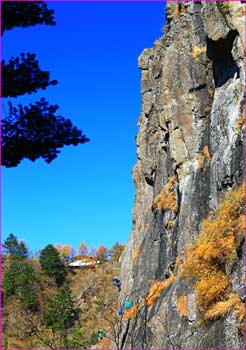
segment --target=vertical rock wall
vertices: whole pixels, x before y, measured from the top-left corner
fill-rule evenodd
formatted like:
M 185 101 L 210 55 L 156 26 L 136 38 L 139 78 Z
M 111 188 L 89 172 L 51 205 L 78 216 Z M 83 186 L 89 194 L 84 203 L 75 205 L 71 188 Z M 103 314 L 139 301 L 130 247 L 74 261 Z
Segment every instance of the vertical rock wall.
M 202 220 L 217 209 L 218 204 L 224 197 L 225 193 L 241 184 L 243 175 L 243 132 L 237 128 L 237 121 L 243 110 L 244 88 L 244 21 L 245 5 L 239 1 L 232 3 L 209 3 L 198 1 L 182 3 L 168 3 L 166 9 L 166 25 L 163 37 L 156 41 L 153 48 L 144 50 L 139 59 L 139 66 L 142 72 L 141 92 L 142 96 L 142 110 L 138 123 L 137 150 L 138 160 L 133 170 L 133 175 L 136 191 L 132 231 L 121 262 L 121 275 L 122 289 L 119 300 L 120 305 L 125 299 L 130 299 L 135 305 L 140 304 L 155 281 L 164 281 L 174 274 L 177 263 L 184 256 L 185 248 L 198 237 Z M 214 347 L 239 349 L 243 347 L 243 338 L 237 328 L 233 313 L 203 326 L 199 324 L 199 313 L 197 309 L 193 289 L 181 279 L 176 279 L 159 297 L 153 304 L 143 308 L 137 316 L 120 320 L 120 342 L 116 345 L 120 348 L 186 348 L 190 347 L 205 348 Z M 241 257 L 229 272 L 234 291 L 243 299 L 243 257 Z M 184 293 L 188 296 L 188 317 L 182 317 L 177 311 L 177 298 Z M 172 194 L 161 211 L 158 207 L 158 198 L 166 191 Z

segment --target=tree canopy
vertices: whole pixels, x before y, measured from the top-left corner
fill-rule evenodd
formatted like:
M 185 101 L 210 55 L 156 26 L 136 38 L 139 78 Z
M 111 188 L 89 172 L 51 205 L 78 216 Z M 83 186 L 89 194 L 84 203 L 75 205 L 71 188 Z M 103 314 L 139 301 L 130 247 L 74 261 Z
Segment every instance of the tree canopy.
M 19 301 L 22 308 L 26 310 L 36 310 L 38 306 L 38 300 L 37 289 L 38 279 L 35 272 L 33 267 L 27 259 L 27 250 L 23 242 L 18 243 L 17 238 L 11 233 L 3 245 L 9 254 L 11 259 L 8 259 L 7 266 L 4 270 L 3 281 L 3 289 L 4 297 L 8 298 L 15 295 L 15 299 Z
M 46 3 L 42 1 L 23 2 L 19 1 L 9 2 L 11 1 L 5 1 L 1 3 L 2 11 L 2 34 L 5 30 L 9 30 L 15 27 L 20 27 L 24 28 L 38 24 L 55 25 L 54 14 L 54 10 L 49 10 Z
M 19 242 L 16 236 L 12 233 L 11 233 L 4 242 L 3 244 L 3 248 L 4 248 L 6 253 L 13 257 L 20 258 L 27 258 L 28 254 L 28 251 L 23 241 Z
M 55 159 L 64 145 L 75 145 L 82 144 L 90 140 L 76 127 L 72 123 L 70 119 L 66 119 L 57 113 L 59 105 L 51 105 L 43 98 L 39 99 L 41 100 L 24 107 L 20 104 L 13 106 L 11 102 L 8 102 L 8 113 L 2 121 L 2 165 L 9 167 L 15 167 L 25 158 L 34 161 L 41 157 L 48 163 Z M 21 53 L 19 57 L 11 57 L 8 63 L 2 60 L 2 97 L 7 98 L 13 98 L 27 94 L 35 93 L 41 89 L 45 90 L 48 86 L 57 84 L 56 80 L 50 80 L 50 72 L 41 70 L 39 63 L 34 53 Z M 18 27 L 24 28 L 38 24 L 55 25 L 54 16 L 54 11 L 47 8 L 47 4 L 41 1 L 23 2 L 5 2 L 1 2 L 2 12 L 2 34 L 6 30 L 12 29 Z
M 43 271 L 46 275 L 52 278 L 54 278 L 57 284 L 60 285 L 64 282 L 65 278 L 65 272 L 64 265 L 60 257 L 60 255 L 58 251 L 53 245 L 49 244 L 42 250 L 41 251 L 39 259 L 40 264 Z

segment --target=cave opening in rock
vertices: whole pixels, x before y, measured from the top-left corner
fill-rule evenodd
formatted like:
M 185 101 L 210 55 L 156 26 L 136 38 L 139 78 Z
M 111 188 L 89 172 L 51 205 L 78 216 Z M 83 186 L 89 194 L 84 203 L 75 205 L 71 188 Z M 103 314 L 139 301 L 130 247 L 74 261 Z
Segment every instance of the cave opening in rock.
M 217 42 L 207 37 L 207 56 L 213 63 L 213 75 L 216 88 L 220 87 L 226 83 L 230 78 L 234 77 L 235 74 L 237 74 L 237 78 L 239 78 L 239 69 L 232 55 L 232 51 L 233 43 L 238 34 L 237 30 L 231 30 L 225 38 L 220 38 Z

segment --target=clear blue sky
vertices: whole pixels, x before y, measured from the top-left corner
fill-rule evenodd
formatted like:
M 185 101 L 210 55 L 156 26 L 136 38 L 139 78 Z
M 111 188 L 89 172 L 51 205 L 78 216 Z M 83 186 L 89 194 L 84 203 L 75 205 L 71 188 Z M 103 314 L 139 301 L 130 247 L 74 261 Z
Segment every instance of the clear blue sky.
M 161 36 L 164 23 L 164 12 L 165 4 L 161 2 L 114 2 L 96 3 L 84 2 L 50 2 L 49 7 L 55 9 L 56 26 L 37 26 L 24 29 L 14 29 L 4 33 L 2 46 L 3 58 L 7 59 L 22 52 L 31 52 L 36 53 L 42 69 L 51 71 L 51 79 L 57 79 L 60 84 L 34 94 L 15 99 L 15 103 L 29 103 L 44 97 L 51 103 L 57 103 L 60 107 L 59 113 L 68 118 L 92 140 L 88 143 L 75 147 L 71 146 L 63 148 L 60 155 L 49 165 L 41 159 L 33 163 L 25 159 L 17 168 L 2 169 L 2 240 L 12 231 L 18 238 L 25 240 L 28 246 L 33 252 L 43 248 L 50 243 L 68 243 L 77 248 L 82 240 L 86 241 L 89 247 L 103 244 L 110 248 L 117 240 L 123 243 L 127 242 L 131 229 L 131 221 L 134 198 L 134 189 L 131 172 L 136 160 L 135 137 L 137 133 L 137 122 L 140 112 L 140 72 L 137 65 L 137 58 L 144 48 L 153 46 L 153 42 Z

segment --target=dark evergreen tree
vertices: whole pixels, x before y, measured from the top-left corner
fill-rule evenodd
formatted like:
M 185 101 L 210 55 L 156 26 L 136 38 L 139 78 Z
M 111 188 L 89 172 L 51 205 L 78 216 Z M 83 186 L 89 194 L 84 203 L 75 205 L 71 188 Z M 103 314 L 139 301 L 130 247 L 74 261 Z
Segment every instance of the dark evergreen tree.
M 76 319 L 78 319 L 79 313 L 79 309 L 74 307 L 74 300 L 71 293 L 69 286 L 65 283 L 61 288 L 56 296 L 48 301 L 48 307 L 44 314 L 44 324 L 51 329 L 53 333 L 59 333 L 63 341 L 62 345 L 67 348 L 68 342 L 68 330 L 73 327 Z
M 65 270 L 64 265 L 60 257 L 60 255 L 58 251 L 53 245 L 49 244 L 42 250 L 41 250 L 39 259 L 41 267 L 44 273 L 48 276 L 55 279 L 56 283 L 60 285 L 64 282 L 65 278 Z
M 36 59 L 36 55 L 28 53 L 27 54 L 21 53 L 19 57 L 12 57 L 6 65 L 5 60 L 2 61 L 2 74 L 1 78 L 2 90 L 2 97 L 15 97 L 23 95 L 27 93 L 30 94 L 38 91 L 38 89 L 46 89 L 50 85 L 56 85 L 58 81 L 54 80 L 50 81 L 50 71 L 43 71 L 40 69 L 38 60 Z
M 82 144 L 89 141 L 84 134 L 73 125 L 70 120 L 56 114 L 58 107 L 57 105 L 51 105 L 43 98 L 34 104 L 30 104 L 23 107 L 20 103 L 16 108 L 9 103 L 8 115 L 2 121 L 2 165 L 9 167 L 17 166 L 24 158 L 34 161 L 40 157 L 49 163 L 60 153 L 59 149 L 66 145 L 74 145 Z M 11 57 L 8 63 L 2 62 L 2 98 L 15 97 L 36 92 L 40 89 L 45 89 L 50 85 L 58 84 L 56 80 L 50 80 L 50 72 L 41 70 L 35 54 L 29 53 L 25 54 L 21 53 L 20 57 Z M 37 2 L 33 1 L 31 2 L 1 1 L 2 11 L 2 31 L 16 27 L 26 27 L 41 24 L 54 25 L 54 11 L 47 8 L 47 4 L 41 1 Z
M 38 306 L 38 297 L 37 293 L 38 279 L 34 270 L 32 266 L 29 261 L 24 260 L 20 260 L 15 257 L 10 259 L 9 263 L 3 275 L 3 295 L 7 298 L 13 296 L 20 302 L 22 308 L 26 310 L 30 310 L 35 311 Z
M 28 254 L 28 252 L 24 242 L 18 242 L 18 240 L 16 236 L 12 233 L 11 233 L 4 242 L 3 244 L 3 248 L 4 248 L 6 253 L 13 257 L 20 258 L 27 258 Z
M 1 24 L 2 34 L 5 30 L 9 30 L 15 27 L 19 27 L 26 28 L 24 27 L 34 26 L 37 24 L 55 25 L 54 14 L 54 10 L 49 10 L 46 3 L 42 1 L 34 1 L 30 2 L 26 1 L 3 1 L 1 5 L 2 9 L 2 26 Z

